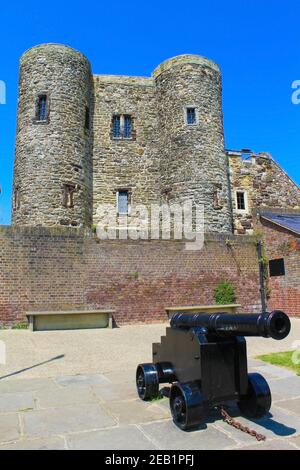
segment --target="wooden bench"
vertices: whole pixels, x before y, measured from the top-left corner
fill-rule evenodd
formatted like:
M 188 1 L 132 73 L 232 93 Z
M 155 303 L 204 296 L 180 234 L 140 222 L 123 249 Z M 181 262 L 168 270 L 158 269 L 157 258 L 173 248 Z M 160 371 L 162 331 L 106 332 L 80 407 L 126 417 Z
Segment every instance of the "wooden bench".
M 29 323 L 29 328 L 31 331 L 52 330 L 82 329 L 103 328 L 112 328 L 113 315 L 116 310 L 102 309 L 96 310 L 72 310 L 50 311 L 30 311 L 26 313 Z
M 215 304 L 213 305 L 208 305 L 188 306 L 184 306 L 166 307 L 165 309 L 169 319 L 175 312 L 179 311 L 188 314 L 205 312 L 206 313 L 214 313 L 218 312 L 231 313 L 236 313 L 237 309 L 242 306 L 239 304 L 233 304 L 219 305 Z

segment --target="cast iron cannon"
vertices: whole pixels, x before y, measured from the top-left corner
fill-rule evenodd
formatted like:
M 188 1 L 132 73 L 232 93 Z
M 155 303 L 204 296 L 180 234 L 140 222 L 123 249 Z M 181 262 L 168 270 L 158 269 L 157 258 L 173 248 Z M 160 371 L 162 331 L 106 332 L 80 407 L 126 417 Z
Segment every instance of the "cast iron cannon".
M 222 405 L 229 401 L 236 400 L 241 413 L 247 417 L 257 419 L 267 414 L 271 406 L 271 393 L 268 385 L 263 376 L 258 373 L 248 373 L 247 366 L 246 343 L 244 336 L 254 336 L 271 337 L 278 340 L 285 338 L 290 332 L 290 320 L 284 312 L 276 310 L 270 313 L 254 314 L 199 313 L 189 314 L 178 312 L 173 315 L 170 322 L 171 327 L 167 327 L 165 336 L 161 337 L 161 343 L 153 343 L 153 362 L 138 365 L 136 375 L 136 380 L 138 395 L 143 400 L 150 400 L 159 396 L 159 384 L 166 383 L 172 384 L 168 393 L 173 420 L 177 426 L 184 430 L 195 428 L 204 422 L 212 407 Z

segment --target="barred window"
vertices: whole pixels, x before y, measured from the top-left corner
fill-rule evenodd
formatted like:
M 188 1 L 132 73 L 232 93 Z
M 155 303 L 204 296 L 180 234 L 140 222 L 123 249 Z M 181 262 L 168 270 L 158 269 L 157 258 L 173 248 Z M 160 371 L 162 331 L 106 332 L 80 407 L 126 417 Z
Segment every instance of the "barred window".
M 113 118 L 113 137 L 116 138 L 120 138 L 121 136 L 121 116 L 119 115 L 114 115 Z
M 37 101 L 37 108 L 36 119 L 39 121 L 46 121 L 48 112 L 47 111 L 47 95 L 43 94 L 44 95 L 39 95 Z
M 237 209 L 240 210 L 246 210 L 245 193 L 242 191 L 237 191 L 236 194 L 236 199 Z
M 111 135 L 113 139 L 134 139 L 135 135 L 135 133 L 133 127 L 133 119 L 131 115 L 126 114 L 114 114 L 112 120 Z
M 132 117 L 129 115 L 124 115 L 124 138 L 131 138 L 132 136 Z
M 197 121 L 196 116 L 196 108 L 192 107 L 188 107 L 187 109 L 186 107 L 186 120 L 188 125 L 196 124 Z
M 119 190 L 117 194 L 117 206 L 118 204 L 117 210 L 119 214 L 128 214 L 129 202 L 129 191 L 127 190 Z

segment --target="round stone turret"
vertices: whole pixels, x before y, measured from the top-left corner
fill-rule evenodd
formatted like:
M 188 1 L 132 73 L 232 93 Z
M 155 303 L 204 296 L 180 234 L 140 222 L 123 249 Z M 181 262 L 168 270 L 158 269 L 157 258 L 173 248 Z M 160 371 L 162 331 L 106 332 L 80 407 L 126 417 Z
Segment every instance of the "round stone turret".
M 224 149 L 224 139 L 222 113 L 222 97 L 221 76 L 219 68 L 215 63 L 205 58 L 195 55 L 182 55 L 168 60 L 159 65 L 152 74 L 156 84 L 159 122 L 160 142 L 162 199 L 170 203 L 181 203 L 188 200 L 192 200 L 197 204 L 204 204 L 205 230 L 212 232 L 231 232 L 232 228 L 227 167 L 227 159 Z
M 92 219 L 92 161 L 90 120 L 92 93 L 91 69 L 88 60 L 79 52 L 67 46 L 55 44 L 45 44 L 33 48 L 24 53 L 20 62 L 18 116 L 14 176 L 13 213 L 13 224 L 28 225 L 53 225 L 84 226 L 91 225 Z

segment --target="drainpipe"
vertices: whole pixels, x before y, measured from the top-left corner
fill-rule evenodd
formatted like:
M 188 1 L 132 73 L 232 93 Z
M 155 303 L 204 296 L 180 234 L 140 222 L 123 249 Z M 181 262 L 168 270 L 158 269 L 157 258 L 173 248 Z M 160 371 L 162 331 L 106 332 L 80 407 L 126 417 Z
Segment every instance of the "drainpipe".
M 262 311 L 264 314 L 267 310 L 266 297 L 265 283 L 264 276 L 264 263 L 262 257 L 262 242 L 258 240 L 257 245 L 257 252 L 259 264 L 259 275 L 260 289 L 261 301 Z

